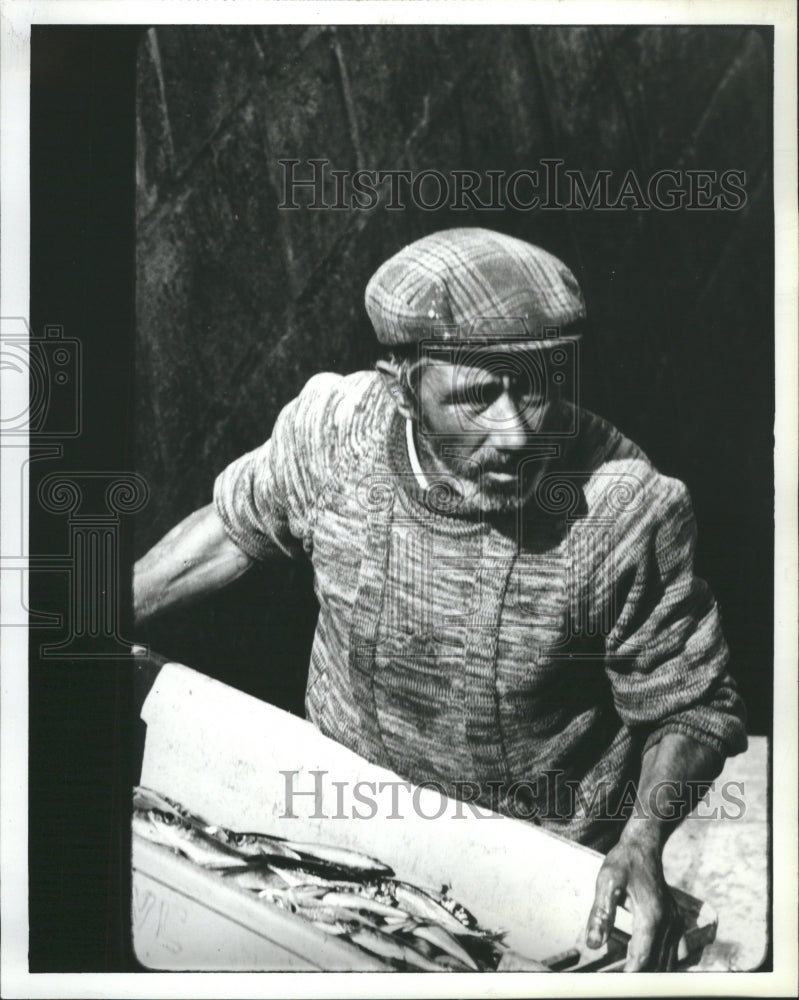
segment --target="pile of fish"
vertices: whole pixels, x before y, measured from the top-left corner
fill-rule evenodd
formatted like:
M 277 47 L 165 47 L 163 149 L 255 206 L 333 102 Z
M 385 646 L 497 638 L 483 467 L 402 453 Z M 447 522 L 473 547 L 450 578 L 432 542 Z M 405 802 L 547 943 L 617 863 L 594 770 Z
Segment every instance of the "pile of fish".
M 208 823 L 173 800 L 141 785 L 134 789 L 133 829 L 138 835 L 167 848 L 255 894 L 260 899 L 304 918 L 327 933 L 340 936 L 401 970 L 446 971 L 484 971 L 507 970 L 552 971 L 558 964 L 543 964 L 512 952 L 503 942 L 503 934 L 482 929 L 473 915 L 450 895 L 447 886 L 437 893 L 394 878 L 393 869 L 376 859 L 349 849 L 294 841 L 262 833 L 241 833 Z

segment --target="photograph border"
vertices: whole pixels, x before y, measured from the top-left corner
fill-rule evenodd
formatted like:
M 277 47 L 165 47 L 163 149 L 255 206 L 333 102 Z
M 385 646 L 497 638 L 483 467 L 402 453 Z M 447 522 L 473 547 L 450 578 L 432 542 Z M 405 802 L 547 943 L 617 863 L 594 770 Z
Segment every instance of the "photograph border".
M 775 353 L 776 357 L 774 699 L 772 760 L 779 762 L 777 794 L 773 794 L 773 865 L 772 896 L 773 972 L 705 973 L 690 976 L 650 973 L 604 981 L 591 973 L 577 981 L 563 973 L 542 981 L 526 973 L 434 976 L 400 973 L 38 973 L 28 973 L 27 822 L 28 733 L 27 628 L 0 628 L 2 675 L 0 774 L 0 874 L 3 936 L 0 946 L 0 994 L 9 997 L 196 997 L 281 995 L 286 997 L 525 996 L 792 996 L 799 987 L 797 972 L 797 720 L 797 273 L 796 10 L 792 3 L 735 0 L 721 5 L 714 0 L 610 0 L 606 3 L 579 2 L 501 3 L 356 0 L 352 2 L 166 0 L 126 3 L 122 0 L 2 0 L 2 75 L 0 93 L 0 317 L 27 322 L 30 312 L 30 201 L 29 197 L 30 33 L 31 24 L 261 24 L 265 23 L 408 24 L 761 24 L 774 26 Z M 25 447 L 24 439 L 15 442 L 14 463 L 2 448 L 1 554 L 19 548 L 18 524 L 27 524 L 27 496 L 10 475 Z M 6 572 L 1 583 L 0 601 L 6 608 L 19 599 L 18 580 Z M 27 552 L 27 527 L 21 540 Z

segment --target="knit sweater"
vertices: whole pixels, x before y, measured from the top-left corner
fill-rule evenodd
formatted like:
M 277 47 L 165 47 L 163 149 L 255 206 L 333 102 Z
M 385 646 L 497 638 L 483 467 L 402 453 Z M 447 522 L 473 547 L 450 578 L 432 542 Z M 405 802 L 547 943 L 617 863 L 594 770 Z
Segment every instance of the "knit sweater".
M 696 529 L 687 488 L 657 471 L 639 448 L 608 423 L 583 409 L 574 410 L 578 432 L 564 444 L 530 500 L 510 517 L 460 516 L 440 484 L 424 491 L 410 467 L 403 421 L 376 372 L 360 372 L 345 376 L 317 374 L 280 413 L 269 441 L 224 469 L 215 482 L 214 503 L 230 536 L 243 551 L 258 561 L 281 555 L 311 558 L 319 612 L 306 693 L 307 716 L 321 731 L 366 758 L 415 782 L 435 781 L 443 791 L 527 819 L 602 850 L 614 844 L 628 813 L 643 753 L 667 732 L 682 733 L 726 756 L 746 749 L 744 706 L 727 671 L 728 655 L 714 598 L 692 569 Z

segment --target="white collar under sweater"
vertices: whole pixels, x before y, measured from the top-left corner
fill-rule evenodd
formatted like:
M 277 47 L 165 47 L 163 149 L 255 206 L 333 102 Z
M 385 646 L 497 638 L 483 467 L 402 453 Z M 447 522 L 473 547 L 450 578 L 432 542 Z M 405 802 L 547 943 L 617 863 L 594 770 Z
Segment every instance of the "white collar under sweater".
M 413 421 L 406 418 L 406 437 L 408 456 L 413 472 L 416 478 L 423 490 L 429 489 L 429 483 L 419 461 L 414 439 L 413 430 Z

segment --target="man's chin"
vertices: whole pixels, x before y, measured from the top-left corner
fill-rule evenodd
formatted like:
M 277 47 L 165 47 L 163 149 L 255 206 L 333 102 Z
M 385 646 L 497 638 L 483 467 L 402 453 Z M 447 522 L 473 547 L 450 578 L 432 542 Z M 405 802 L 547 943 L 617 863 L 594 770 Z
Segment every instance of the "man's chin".
M 489 515 L 500 515 L 514 513 L 522 506 L 525 501 L 524 498 L 520 498 L 515 492 L 513 495 L 504 495 L 493 493 L 483 494 L 479 500 L 481 513 Z
M 459 514 L 506 514 L 515 512 L 526 503 L 532 494 L 535 484 L 530 485 L 526 484 L 524 489 L 520 492 L 518 476 L 504 477 L 485 475 L 479 483 L 465 483 L 462 498 L 458 505 Z
M 447 485 L 446 492 L 453 504 L 449 511 L 458 515 L 472 516 L 484 514 L 506 514 L 514 512 L 527 503 L 547 469 L 547 463 L 536 463 L 536 467 L 527 466 L 520 477 L 518 466 L 499 468 L 484 468 L 478 474 L 474 462 L 464 462 L 452 457 L 442 458 L 423 445 L 423 449 L 430 461 L 446 477 Z M 428 475 L 434 481 L 436 472 Z M 453 485 L 455 497 L 452 497 Z

